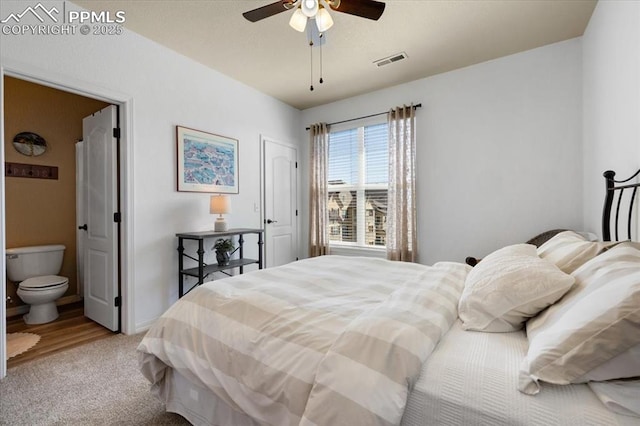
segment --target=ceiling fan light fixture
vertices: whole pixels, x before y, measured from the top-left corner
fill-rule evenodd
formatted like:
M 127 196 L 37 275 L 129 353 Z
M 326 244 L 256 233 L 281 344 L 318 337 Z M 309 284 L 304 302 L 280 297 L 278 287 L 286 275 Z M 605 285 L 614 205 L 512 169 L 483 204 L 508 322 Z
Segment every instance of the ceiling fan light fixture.
M 297 8 L 291 17 L 289 24 L 292 28 L 299 32 L 304 32 L 308 18 L 304 14 L 300 8 Z
M 333 25 L 333 20 L 331 16 L 327 10 L 322 6 L 320 6 L 315 18 L 317 28 L 320 33 L 322 33 L 330 29 Z
M 339 8 L 340 6 L 341 0 L 325 0 L 331 9 L 335 10 Z
M 303 14 L 308 17 L 311 18 L 315 16 L 317 14 L 319 6 L 318 4 L 318 0 L 302 0 L 300 8 Z

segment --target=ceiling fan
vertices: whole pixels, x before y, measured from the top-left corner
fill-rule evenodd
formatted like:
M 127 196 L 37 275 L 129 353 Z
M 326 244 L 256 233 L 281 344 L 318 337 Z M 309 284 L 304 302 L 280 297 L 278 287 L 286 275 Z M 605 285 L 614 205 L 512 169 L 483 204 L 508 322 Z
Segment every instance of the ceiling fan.
M 318 26 L 321 32 L 327 29 L 334 23 L 326 10 L 325 5 L 329 6 L 330 10 L 349 14 L 373 20 L 378 20 L 384 11 L 385 7 L 385 3 L 373 0 L 280 0 L 273 3 L 243 13 L 244 17 L 252 23 L 294 8 L 298 8 L 292 17 L 290 24 L 293 28 L 299 31 L 304 31 L 304 25 L 307 18 L 316 18 L 318 21 Z

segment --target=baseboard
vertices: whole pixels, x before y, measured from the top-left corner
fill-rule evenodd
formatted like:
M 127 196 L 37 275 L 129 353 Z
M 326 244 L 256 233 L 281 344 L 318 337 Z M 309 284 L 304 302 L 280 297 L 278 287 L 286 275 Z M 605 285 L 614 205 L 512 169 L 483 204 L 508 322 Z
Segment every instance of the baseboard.
M 8 318 L 25 314 L 29 311 L 29 305 L 20 305 L 22 306 L 11 307 L 6 309 L 6 317 Z M 83 300 L 83 297 L 78 295 L 70 295 L 72 296 L 67 296 L 59 298 L 56 302 L 56 306 L 61 306 L 69 304 L 78 302 Z
M 144 332 L 151 328 L 152 325 L 156 322 L 157 318 L 155 319 L 136 324 L 135 328 L 135 332 L 132 334 L 137 334 L 143 332 Z

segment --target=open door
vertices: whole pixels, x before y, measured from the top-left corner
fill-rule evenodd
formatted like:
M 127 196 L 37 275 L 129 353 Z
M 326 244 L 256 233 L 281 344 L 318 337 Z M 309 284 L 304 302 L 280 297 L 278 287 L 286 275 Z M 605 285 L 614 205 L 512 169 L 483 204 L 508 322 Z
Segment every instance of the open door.
M 119 213 L 118 208 L 118 188 L 117 184 L 118 174 L 118 111 L 116 106 L 110 106 L 83 119 L 84 161 L 84 207 L 86 224 L 80 225 L 87 235 L 84 244 L 84 315 L 112 331 L 119 331 L 119 305 L 118 242 Z
M 297 152 L 294 147 L 263 138 L 263 156 L 264 177 L 263 194 L 265 206 L 264 214 L 265 222 L 265 253 L 266 267 L 272 267 L 289 263 L 297 259 L 297 219 L 298 214 L 297 205 Z

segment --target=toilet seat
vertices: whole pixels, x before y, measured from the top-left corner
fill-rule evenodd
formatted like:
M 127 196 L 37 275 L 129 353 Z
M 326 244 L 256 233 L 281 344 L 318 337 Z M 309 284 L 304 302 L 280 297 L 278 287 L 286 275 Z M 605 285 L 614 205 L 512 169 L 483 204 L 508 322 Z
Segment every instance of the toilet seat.
M 18 288 L 25 291 L 42 291 L 49 290 L 68 284 L 68 279 L 69 278 L 55 275 L 47 275 L 45 276 L 40 276 L 27 279 L 23 281 L 19 284 Z

